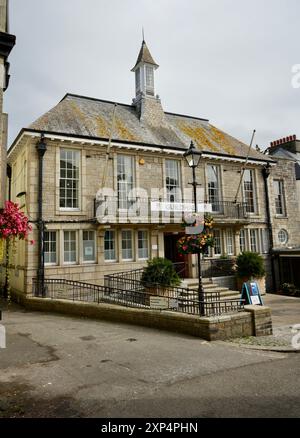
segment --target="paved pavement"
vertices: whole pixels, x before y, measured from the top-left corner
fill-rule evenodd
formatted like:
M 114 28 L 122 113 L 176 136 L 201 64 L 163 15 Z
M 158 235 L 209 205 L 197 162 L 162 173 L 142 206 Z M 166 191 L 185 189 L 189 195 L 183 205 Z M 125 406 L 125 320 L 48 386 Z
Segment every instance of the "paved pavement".
M 300 298 L 286 297 L 284 296 L 268 294 L 263 299 L 265 305 L 271 307 L 272 311 L 272 315 L 273 327 L 280 327 L 288 325 L 300 324 Z
M 0 417 L 164 417 L 300 417 L 300 355 L 249 350 L 244 348 L 237 348 L 229 344 L 209 343 L 198 339 L 140 327 L 27 311 L 14 306 L 3 314 L 3 323 L 7 331 L 7 348 L 0 350 Z
M 264 297 L 263 297 L 265 305 L 270 307 L 272 311 L 273 331 L 273 336 L 240 338 L 241 339 L 228 340 L 234 345 L 250 348 L 266 349 L 270 351 L 289 352 L 287 351 L 300 353 L 300 298 L 287 297 L 270 294 Z M 293 345 L 293 340 L 298 333 L 296 344 L 297 344 L 298 350 Z M 298 328 L 294 327 L 298 324 Z

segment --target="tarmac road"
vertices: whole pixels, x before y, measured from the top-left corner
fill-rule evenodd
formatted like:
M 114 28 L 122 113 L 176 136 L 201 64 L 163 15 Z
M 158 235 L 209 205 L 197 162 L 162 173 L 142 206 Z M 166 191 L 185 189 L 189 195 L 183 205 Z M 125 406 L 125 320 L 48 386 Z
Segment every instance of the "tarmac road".
M 225 343 L 210 343 L 186 336 L 126 325 L 26 311 L 14 306 L 10 311 L 3 311 L 3 322 L 7 332 L 7 349 L 0 349 L 0 417 L 144 417 L 288 417 L 300 417 L 300 354 L 284 354 L 238 348 Z

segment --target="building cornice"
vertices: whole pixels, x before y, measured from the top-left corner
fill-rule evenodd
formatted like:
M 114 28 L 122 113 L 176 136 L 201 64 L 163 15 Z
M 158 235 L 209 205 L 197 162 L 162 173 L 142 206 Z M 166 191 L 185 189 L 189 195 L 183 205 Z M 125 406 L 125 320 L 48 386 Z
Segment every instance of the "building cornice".
M 107 146 L 110 141 L 106 138 L 98 138 L 86 136 L 79 136 L 75 134 L 67 134 L 56 132 L 44 131 L 40 131 L 32 129 L 27 129 L 23 128 L 20 132 L 16 139 L 8 151 L 8 160 L 17 152 L 18 143 L 19 144 L 25 135 L 38 138 L 43 134 L 48 139 L 52 140 L 69 141 L 74 144 L 77 143 L 83 145 L 87 144 L 92 146 L 95 145 Z M 173 154 L 181 156 L 186 152 L 185 148 L 174 148 L 164 145 L 158 145 L 143 143 L 137 143 L 130 141 L 113 140 L 111 142 L 111 146 L 123 149 L 157 153 Z M 203 151 L 202 157 L 206 159 L 220 160 L 240 163 L 244 163 L 247 157 L 237 156 L 231 156 L 220 153 L 214 153 L 207 151 Z M 272 166 L 277 164 L 274 160 L 265 158 L 267 160 L 259 159 L 249 159 L 247 163 L 255 165 L 265 165 L 269 162 Z

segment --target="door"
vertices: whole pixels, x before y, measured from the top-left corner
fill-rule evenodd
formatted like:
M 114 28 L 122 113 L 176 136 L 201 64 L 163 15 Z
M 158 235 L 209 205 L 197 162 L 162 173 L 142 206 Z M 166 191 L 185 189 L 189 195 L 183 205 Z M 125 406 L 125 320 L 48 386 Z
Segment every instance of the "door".
M 181 278 L 188 278 L 189 271 L 188 268 L 188 256 L 180 254 L 177 247 L 177 241 L 184 235 L 180 234 L 164 234 L 164 240 L 165 258 L 169 260 L 173 263 L 175 268 L 177 272 Z

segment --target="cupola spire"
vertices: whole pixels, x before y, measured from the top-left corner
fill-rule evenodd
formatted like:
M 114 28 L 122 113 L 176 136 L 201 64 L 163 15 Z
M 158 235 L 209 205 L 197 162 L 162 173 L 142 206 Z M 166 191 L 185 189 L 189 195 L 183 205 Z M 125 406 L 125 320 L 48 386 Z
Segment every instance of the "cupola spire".
M 131 71 L 135 73 L 136 85 L 136 99 L 142 96 L 150 96 L 154 97 L 155 93 L 154 72 L 159 66 L 154 60 L 144 39 L 144 30 L 143 33 L 143 39 L 141 48 L 135 65 Z

